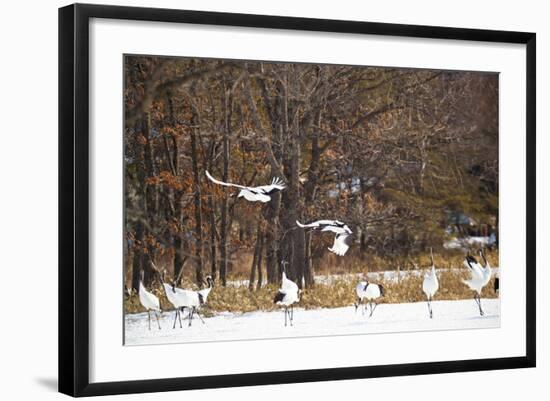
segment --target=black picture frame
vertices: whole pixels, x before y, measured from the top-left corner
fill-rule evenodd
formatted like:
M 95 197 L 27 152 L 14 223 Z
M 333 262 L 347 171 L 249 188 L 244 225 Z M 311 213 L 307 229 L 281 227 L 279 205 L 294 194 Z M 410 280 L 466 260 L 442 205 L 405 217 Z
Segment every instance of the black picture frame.
M 536 363 L 536 257 L 535 253 L 536 233 L 535 175 L 536 155 L 536 34 L 532 33 L 333 20 L 164 9 L 78 4 L 59 8 L 59 391 L 72 396 L 87 396 L 228 387 L 351 379 L 534 367 Z M 94 383 L 89 382 L 89 193 L 89 99 L 89 22 L 91 18 L 169 22 L 213 25 L 362 34 L 523 44 L 526 48 L 526 149 L 527 153 L 526 178 L 526 255 L 526 355 L 518 357 L 388 365 L 208 376 Z

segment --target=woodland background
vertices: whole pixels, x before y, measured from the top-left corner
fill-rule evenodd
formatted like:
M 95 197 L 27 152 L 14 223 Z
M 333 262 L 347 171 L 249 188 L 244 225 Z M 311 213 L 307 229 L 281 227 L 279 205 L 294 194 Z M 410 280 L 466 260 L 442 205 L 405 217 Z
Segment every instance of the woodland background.
M 316 274 L 417 268 L 417 263 L 426 265 L 429 248 L 433 247 L 440 264 L 458 265 L 464 250 L 446 249 L 442 245 L 452 237 L 495 236 L 498 251 L 498 74 L 414 69 L 137 56 L 126 56 L 124 65 L 125 89 L 125 271 L 127 288 L 138 288 L 140 270 L 144 270 L 146 284 L 155 279 L 150 261 L 161 267 L 179 283 L 186 279 L 200 286 L 208 273 L 214 277 L 218 285 L 226 286 L 230 280 L 247 278 L 250 290 L 280 281 L 279 267 L 282 259 L 290 262 L 289 276 L 305 288 L 314 287 Z M 295 220 L 306 222 L 321 218 L 344 220 L 354 232 L 354 244 L 343 258 L 328 252 L 334 236 L 295 230 Z M 248 202 L 231 195 L 237 191 L 214 185 L 205 178 L 205 169 L 218 179 L 252 186 L 268 184 L 272 177 L 281 177 L 288 187 L 266 204 Z

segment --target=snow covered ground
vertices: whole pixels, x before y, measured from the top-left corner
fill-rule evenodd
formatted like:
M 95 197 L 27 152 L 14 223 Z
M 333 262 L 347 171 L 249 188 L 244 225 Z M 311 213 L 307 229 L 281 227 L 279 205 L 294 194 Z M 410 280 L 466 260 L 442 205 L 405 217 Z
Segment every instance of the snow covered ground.
M 429 320 L 426 303 L 379 304 L 372 317 L 362 316 L 360 308 L 356 314 L 354 306 L 340 308 L 305 310 L 296 307 L 294 314 L 294 326 L 284 326 L 284 311 L 263 312 L 261 311 L 241 314 L 231 313 L 222 313 L 206 319 L 204 324 L 195 318 L 191 327 L 187 325 L 188 321 L 183 319 L 183 328 L 179 328 L 179 323 L 173 330 L 174 311 L 164 312 L 161 318 L 161 331 L 156 324 L 156 319 L 152 318 L 152 330 L 148 330 L 147 313 L 125 315 L 125 345 L 160 344 L 257 339 L 359 334 L 414 331 L 494 328 L 500 326 L 500 299 L 483 299 L 482 304 L 486 316 L 480 317 L 474 299 L 454 301 L 436 301 L 432 303 L 434 318 Z
M 484 247 L 495 244 L 496 240 L 495 233 L 490 236 L 471 236 L 463 238 L 458 238 L 454 237 L 444 243 L 443 247 L 447 249 L 460 249 L 467 250 L 472 248 L 470 247 Z

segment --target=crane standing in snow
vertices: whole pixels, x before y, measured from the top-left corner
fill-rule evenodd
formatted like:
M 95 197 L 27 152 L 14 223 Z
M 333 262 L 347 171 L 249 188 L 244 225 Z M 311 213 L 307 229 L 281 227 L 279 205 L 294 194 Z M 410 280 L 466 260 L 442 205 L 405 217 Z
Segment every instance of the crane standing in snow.
M 355 310 L 357 311 L 359 304 L 363 304 L 363 315 L 365 312 L 365 307 L 364 300 L 366 299 L 369 305 L 370 311 L 369 317 L 372 317 L 374 311 L 379 304 L 375 300 L 379 298 L 384 295 L 384 287 L 380 284 L 375 284 L 368 281 L 362 281 L 357 284 L 356 289 L 357 300 L 355 304 Z
M 253 202 L 257 201 L 265 203 L 270 201 L 272 195 L 286 188 L 283 181 L 279 177 L 274 177 L 269 185 L 260 186 L 256 187 L 249 187 L 236 184 L 223 182 L 216 179 L 212 177 L 208 171 L 205 172 L 208 179 L 214 183 L 219 185 L 231 187 L 235 187 L 240 189 L 238 197 L 243 197 L 247 200 Z
M 433 313 L 431 305 L 432 300 L 439 287 L 439 284 L 435 269 L 435 266 L 433 256 L 433 251 L 430 247 L 430 256 L 432 264 L 431 269 L 425 276 L 423 281 L 422 288 L 427 298 L 427 302 L 429 313 L 430 318 L 433 318 Z
M 207 287 L 197 291 L 186 289 L 177 288 L 174 282 L 168 283 L 166 281 L 166 271 L 165 269 L 161 272 L 151 260 L 152 268 L 159 276 L 164 288 L 165 293 L 169 302 L 173 305 L 175 313 L 173 328 L 175 328 L 176 322 L 179 319 L 180 328 L 182 328 L 181 313 L 185 311 L 185 307 L 189 309 L 188 317 L 189 321 L 189 326 L 191 326 L 193 317 L 196 314 L 203 323 L 205 323 L 198 311 L 198 308 L 205 305 L 209 294 L 214 286 L 214 282 L 211 276 L 209 274 L 206 278 Z
M 161 329 L 159 318 L 161 311 L 159 299 L 155 295 L 150 292 L 148 292 L 143 284 L 144 274 L 143 269 L 140 274 L 139 291 L 139 299 L 142 306 L 146 309 L 148 314 L 148 318 L 149 330 L 151 330 L 151 309 L 157 318 L 158 328 Z
M 467 280 L 463 280 L 463 283 L 467 285 L 471 290 L 475 291 L 474 298 L 478 306 L 480 315 L 483 316 L 484 312 L 481 305 L 481 298 L 480 298 L 483 287 L 488 284 L 491 278 L 491 268 L 486 258 L 482 249 L 480 249 L 479 253 L 485 263 L 484 268 L 469 252 L 464 261 L 464 265 L 469 269 L 471 277 Z
M 282 305 L 284 307 L 285 319 L 285 328 L 287 325 L 287 315 L 291 326 L 293 325 L 293 304 L 299 301 L 300 291 L 297 284 L 287 278 L 286 273 L 286 265 L 289 263 L 283 260 L 282 265 L 282 275 L 281 286 L 274 298 L 274 303 L 278 305 Z
M 295 222 L 299 227 L 308 229 L 319 230 L 323 232 L 328 231 L 332 232 L 336 234 L 332 248 L 327 248 L 332 252 L 340 256 L 343 256 L 349 248 L 351 237 L 353 233 L 351 229 L 343 222 L 336 220 L 320 220 L 307 224 L 303 224 L 298 221 Z
M 208 287 L 198 291 L 178 288 L 173 285 L 169 284 L 163 282 L 164 287 L 167 297 L 174 307 L 176 312 L 173 328 L 175 329 L 176 319 L 179 319 L 181 329 L 182 326 L 181 319 L 181 314 L 187 307 L 188 311 L 188 318 L 189 322 L 188 326 L 192 326 L 192 321 L 195 314 L 199 317 L 203 324 L 205 323 L 198 310 L 201 307 L 205 305 L 208 296 L 213 286 L 213 281 L 211 276 L 207 276 Z
M 175 328 L 176 322 L 179 319 L 180 328 L 182 328 L 181 315 L 180 309 L 184 307 L 186 302 L 184 290 L 177 288 L 174 284 L 166 283 L 165 280 L 165 271 L 163 271 L 162 276 L 162 282 L 165 293 L 169 302 L 173 305 L 175 313 L 175 317 L 173 325 L 173 329 Z
M 194 295 L 193 298 L 192 305 L 189 306 L 190 310 L 189 315 L 189 326 L 191 326 L 192 320 L 195 313 L 199 318 L 203 324 L 205 323 L 199 312 L 199 308 L 203 307 L 206 304 L 208 296 L 211 291 L 213 287 L 213 280 L 210 275 L 206 277 L 207 287 L 200 290 L 196 291 L 196 298 Z

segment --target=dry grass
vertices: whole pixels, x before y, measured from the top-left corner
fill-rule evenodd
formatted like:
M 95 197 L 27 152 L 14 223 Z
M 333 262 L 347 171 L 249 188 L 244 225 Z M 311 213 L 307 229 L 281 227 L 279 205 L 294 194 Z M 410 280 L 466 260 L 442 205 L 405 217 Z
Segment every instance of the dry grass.
M 207 315 L 223 311 L 237 312 L 266 311 L 278 309 L 273 300 L 279 286 L 273 284 L 267 285 L 256 291 L 249 291 L 247 286 L 214 287 L 209 296 L 205 314 Z M 298 306 L 308 309 L 317 308 L 332 308 L 352 305 L 355 300 L 355 287 L 358 281 L 357 277 L 349 274 L 345 274 L 332 280 L 329 284 L 317 284 L 312 288 L 304 289 Z M 440 286 L 434 300 L 448 300 L 471 299 L 474 293 L 461 281 L 469 276 L 466 269 L 461 267 L 463 256 L 458 255 L 451 261 L 435 256 L 435 263 L 438 268 L 448 269 L 438 272 Z M 425 296 L 422 291 L 423 274 L 407 274 L 398 281 L 389 279 L 377 281 L 385 287 L 385 296 L 379 301 L 385 303 L 400 303 L 425 301 Z M 126 313 L 134 313 L 144 311 L 136 294 L 126 298 L 124 304 Z M 162 310 L 169 310 L 173 308 L 167 300 L 163 290 L 158 286 L 152 290 L 160 299 Z M 489 284 L 483 289 L 482 298 L 494 298 L 498 296 L 492 291 L 494 277 Z M 352 271 L 348 270 L 344 273 L 366 273 L 374 270 L 362 268 L 357 264 Z M 498 256 L 495 252 L 487 256 L 491 264 L 498 265 Z M 419 260 L 421 266 L 429 266 L 429 255 Z M 196 288 L 188 281 L 181 285 L 185 288 Z M 333 269 L 328 274 L 337 274 Z

